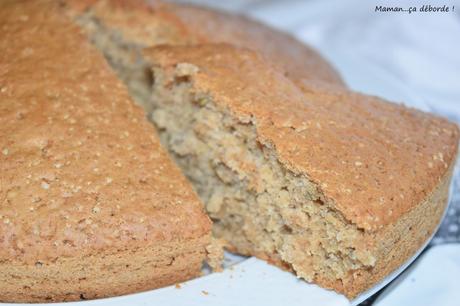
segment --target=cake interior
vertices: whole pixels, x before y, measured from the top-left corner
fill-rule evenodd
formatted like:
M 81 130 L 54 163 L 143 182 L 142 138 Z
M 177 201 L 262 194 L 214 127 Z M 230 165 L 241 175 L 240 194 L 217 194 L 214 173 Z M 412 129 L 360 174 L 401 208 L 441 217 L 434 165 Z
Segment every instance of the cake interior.
M 136 42 L 125 39 L 120 31 L 109 28 L 89 9 L 89 10 L 75 17 L 77 24 L 83 28 L 87 34 L 92 44 L 102 52 L 107 61 L 118 76 L 127 86 L 129 93 L 133 100 L 144 108 L 147 112 L 151 111 L 151 103 L 148 103 L 151 93 L 151 87 L 153 83 L 152 74 L 147 63 L 142 55 L 143 46 Z M 162 43 L 162 37 L 156 37 L 152 32 L 152 40 Z

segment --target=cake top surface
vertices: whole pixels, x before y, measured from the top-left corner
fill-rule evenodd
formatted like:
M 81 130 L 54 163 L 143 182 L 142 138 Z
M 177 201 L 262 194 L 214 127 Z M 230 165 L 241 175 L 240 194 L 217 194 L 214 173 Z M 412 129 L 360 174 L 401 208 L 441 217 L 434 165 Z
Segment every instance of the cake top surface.
M 303 90 L 275 69 L 256 53 L 249 50 L 222 44 L 212 45 L 173 47 L 165 46 L 149 49 L 145 53 L 152 63 L 173 73 L 179 64 L 187 63 L 198 67 L 198 72 L 191 76 L 192 90 L 209 93 L 217 104 L 230 111 L 243 122 L 253 122 L 257 130 L 259 142 L 274 147 L 279 159 L 287 168 L 300 175 L 304 175 L 317 184 L 323 194 L 345 218 L 359 227 L 369 231 L 375 231 L 392 222 L 421 202 L 433 191 L 455 161 L 459 134 L 457 126 L 441 118 L 377 98 L 339 89 L 323 90 L 321 86 L 314 88 L 305 84 Z
M 199 36 L 201 43 L 229 43 L 237 46 L 244 47 L 257 51 L 264 55 L 271 62 L 278 65 L 286 72 L 286 76 L 292 80 L 297 81 L 303 80 L 314 81 L 322 81 L 340 86 L 344 86 L 343 82 L 338 74 L 316 51 L 295 39 L 290 35 L 266 26 L 263 24 L 240 15 L 226 13 L 186 4 L 180 5 L 170 4 L 167 10 L 180 19 L 194 34 Z
M 81 256 L 95 252 L 146 246 L 150 243 L 157 243 L 201 237 L 208 234 L 211 224 L 191 186 L 161 147 L 153 128 L 146 120 L 143 111 L 129 99 L 126 89 L 111 71 L 104 59 L 85 39 L 83 34 L 65 18 L 56 2 L 28 2 L 17 5 L 12 1 L 2 1 L 0 9 L 0 105 L 0 260 L 18 259 L 29 261 L 53 259 L 59 256 Z
M 286 75 L 294 80 L 324 81 L 340 86 L 344 86 L 340 77 L 334 69 L 315 51 L 288 35 L 242 16 L 184 4 L 165 3 L 157 0 L 151 1 L 147 4 L 141 0 L 128 1 L 124 0 L 93 0 L 75 1 L 69 0 L 65 2 L 70 4 L 78 14 L 89 12 L 106 26 L 121 33 L 125 40 L 143 46 L 166 44 L 180 45 L 187 44 L 212 43 L 228 43 L 256 50 L 281 67 L 286 71 Z

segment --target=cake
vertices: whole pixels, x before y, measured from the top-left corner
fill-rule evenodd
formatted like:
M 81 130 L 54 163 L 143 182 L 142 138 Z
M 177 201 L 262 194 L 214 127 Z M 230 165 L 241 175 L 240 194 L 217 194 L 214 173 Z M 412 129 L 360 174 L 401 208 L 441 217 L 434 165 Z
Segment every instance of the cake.
M 218 268 L 222 244 L 231 251 L 264 259 L 305 279 L 353 298 L 381 280 L 411 257 L 432 236 L 445 208 L 451 175 L 457 152 L 459 132 L 457 126 L 444 119 L 374 97 L 349 91 L 333 68 L 314 51 L 288 35 L 243 17 L 192 6 L 150 1 L 107 0 L 15 1 L 0 2 L 0 173 L 0 302 L 50 302 L 92 299 L 132 293 L 165 286 L 200 276 L 203 261 Z
M 131 100 L 125 87 L 106 63 L 104 58 L 87 40 L 81 30 L 64 16 L 55 2 L 30 1 L 18 4 L 14 1 L 2 1 L 0 5 L 0 133 L 0 174 L 0 302 L 48 302 L 90 299 L 137 292 L 173 284 L 201 275 L 202 262 L 206 259 L 206 249 L 211 243 L 211 223 L 192 187 L 162 147 L 152 125 L 146 121 L 144 111 Z
M 341 293 L 352 299 L 381 280 L 416 253 L 433 233 L 441 218 L 447 202 L 449 184 L 457 152 L 459 134 L 457 126 L 444 119 L 377 98 L 340 89 L 325 90 L 320 86 L 298 86 L 258 53 L 226 44 L 204 44 L 197 46 L 162 46 L 146 50 L 145 54 L 153 69 L 152 118 L 158 129 L 162 141 L 197 191 L 213 221 L 213 235 L 229 242 L 231 250 L 241 254 L 256 256 L 296 273 L 298 277 Z

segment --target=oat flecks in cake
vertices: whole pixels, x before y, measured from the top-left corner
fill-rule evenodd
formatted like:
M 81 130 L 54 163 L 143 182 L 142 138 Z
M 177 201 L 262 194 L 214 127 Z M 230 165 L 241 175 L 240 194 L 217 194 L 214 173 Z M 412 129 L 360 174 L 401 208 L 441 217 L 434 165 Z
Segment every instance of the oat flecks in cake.
M 210 244 L 206 247 L 207 255 L 207 262 L 211 268 L 214 272 L 219 272 L 223 271 L 222 264 L 224 260 L 224 247 L 228 245 L 228 244 L 225 240 L 221 239 L 213 238 Z

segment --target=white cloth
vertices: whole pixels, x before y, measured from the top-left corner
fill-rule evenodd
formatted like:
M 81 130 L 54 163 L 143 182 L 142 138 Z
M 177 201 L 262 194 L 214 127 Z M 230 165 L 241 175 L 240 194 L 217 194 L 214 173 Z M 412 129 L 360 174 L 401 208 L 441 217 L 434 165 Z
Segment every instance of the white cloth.
M 389 0 L 385 1 L 341 0 L 313 0 L 311 1 L 278 1 L 250 6 L 249 14 L 274 26 L 285 30 L 293 34 L 301 40 L 315 47 L 340 69 L 346 80 L 349 74 L 354 74 L 353 69 L 366 67 L 397 83 L 406 97 L 395 95 L 384 88 L 379 90 L 379 84 L 375 84 L 371 89 L 355 83 L 350 84 L 353 88 L 392 99 L 400 100 L 409 105 L 428 105 L 431 111 L 438 113 L 460 122 L 460 1 L 402 1 Z M 457 7 L 449 13 L 433 13 L 417 12 L 409 14 L 405 12 L 375 12 L 376 5 L 409 7 L 413 6 L 420 7 L 423 3 L 435 6 L 445 5 Z M 344 62 L 353 63 L 354 67 L 342 67 Z
M 460 289 L 458 277 L 460 274 L 460 244 L 447 244 L 437 246 L 428 250 L 421 258 L 402 275 L 386 290 L 378 298 L 373 305 L 378 306 L 389 306 L 406 305 L 429 306 L 437 305 L 444 306 L 456 306 L 460 304 Z

